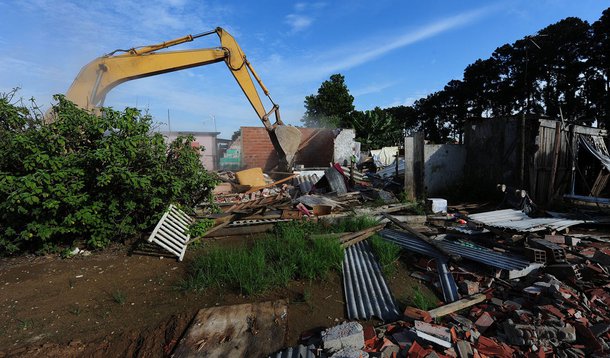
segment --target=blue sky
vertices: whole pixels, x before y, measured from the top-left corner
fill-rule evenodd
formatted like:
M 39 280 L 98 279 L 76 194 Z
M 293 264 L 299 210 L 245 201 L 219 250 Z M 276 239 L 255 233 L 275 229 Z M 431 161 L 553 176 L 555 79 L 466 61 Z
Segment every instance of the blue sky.
M 97 57 L 115 49 L 146 45 L 222 27 L 234 36 L 269 89 L 272 97 L 280 105 L 283 121 L 297 126 L 304 111 L 304 96 L 316 92 L 321 83 L 333 73 L 343 74 L 359 110 L 410 104 L 415 100 L 440 89 L 451 79 L 461 79 L 464 67 L 480 58 L 487 58 L 498 47 L 534 33 L 546 26 L 571 15 L 594 23 L 610 2 L 589 0 L 435 1 L 291 1 L 124 0 L 90 1 L 72 0 L 0 0 L 0 93 L 20 86 L 19 95 L 25 98 L 34 97 L 42 107 L 49 108 L 52 94 L 65 92 L 82 66 Z M 105 104 L 120 109 L 129 106 L 146 110 L 160 123 L 167 123 L 168 109 L 173 130 L 214 131 L 213 117 L 222 137 L 228 137 L 241 126 L 262 125 L 223 62 L 216 64 L 128 82 L 110 91 Z M 218 37 L 208 37 L 173 49 L 214 47 L 218 46 Z

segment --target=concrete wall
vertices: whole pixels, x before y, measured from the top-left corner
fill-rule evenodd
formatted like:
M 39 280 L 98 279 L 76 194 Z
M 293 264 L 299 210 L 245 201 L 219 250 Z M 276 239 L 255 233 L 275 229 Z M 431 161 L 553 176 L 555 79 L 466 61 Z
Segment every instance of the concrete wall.
M 192 145 L 203 146 L 204 150 L 200 152 L 200 157 L 204 167 L 208 170 L 216 170 L 217 158 L 217 151 L 216 138 L 219 133 L 217 132 L 185 132 L 165 132 L 161 133 L 166 137 L 166 141 L 170 142 L 174 140 L 179 136 L 193 135 L 195 138 L 195 143 Z
M 450 189 L 461 183 L 464 177 L 464 170 L 466 158 L 466 150 L 465 146 L 457 144 L 424 144 L 424 185 L 428 197 L 445 194 Z

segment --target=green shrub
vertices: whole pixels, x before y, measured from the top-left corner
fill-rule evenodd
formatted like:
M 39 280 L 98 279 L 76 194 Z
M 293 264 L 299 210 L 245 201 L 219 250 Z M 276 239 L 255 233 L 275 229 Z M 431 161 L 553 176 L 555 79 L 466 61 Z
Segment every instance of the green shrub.
M 173 202 L 190 207 L 208 198 L 216 181 L 202 166 L 196 149 L 191 146 L 193 137 L 180 137 L 167 147 L 161 134 L 153 132 L 152 118 L 133 108 L 117 111 L 106 108 L 97 116 L 79 108 L 61 96 L 55 96 L 57 103 L 52 110 L 55 121 L 45 125 L 40 111 L 13 104 L 10 94 L 0 97 L 0 255 L 31 251 L 46 252 L 80 239 L 92 248 L 103 247 L 114 240 L 119 240 L 138 234 L 154 225 L 168 205 Z

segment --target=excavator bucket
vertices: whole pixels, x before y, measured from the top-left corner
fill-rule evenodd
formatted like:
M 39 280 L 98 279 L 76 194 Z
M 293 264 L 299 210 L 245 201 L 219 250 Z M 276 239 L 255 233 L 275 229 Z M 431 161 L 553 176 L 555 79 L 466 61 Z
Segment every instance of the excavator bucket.
M 279 170 L 288 170 L 293 166 L 296 153 L 298 150 L 301 140 L 301 133 L 299 129 L 293 126 L 281 125 L 277 125 L 271 134 L 272 142 L 279 156 Z

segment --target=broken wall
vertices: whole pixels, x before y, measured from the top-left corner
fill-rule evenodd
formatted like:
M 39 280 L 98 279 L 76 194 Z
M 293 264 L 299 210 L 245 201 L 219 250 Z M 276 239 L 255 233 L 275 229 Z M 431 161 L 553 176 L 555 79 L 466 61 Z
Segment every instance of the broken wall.
M 349 159 L 354 152 L 359 153 L 360 143 L 354 141 L 355 135 L 354 129 L 298 128 L 302 135 L 300 146 L 295 158 L 295 165 L 302 165 L 307 168 L 322 167 L 328 167 L 331 162 L 343 162 Z M 241 127 L 241 164 L 243 169 L 259 167 L 266 171 L 272 170 L 278 163 L 277 154 L 269 138 L 267 130 L 263 127 Z
M 464 168 L 466 157 L 466 149 L 463 145 L 455 144 L 424 144 L 424 184 L 426 192 L 428 196 L 436 196 L 441 195 L 461 184 L 464 176 Z
M 486 118 L 470 120 L 465 125 L 464 132 L 466 151 L 465 180 L 469 189 L 476 189 L 479 194 L 483 196 L 495 193 L 497 184 L 502 183 L 513 187 L 522 188 L 526 181 L 526 173 L 523 164 L 526 151 L 532 152 L 535 134 L 532 138 L 532 131 L 527 129 L 527 124 L 537 123 L 537 119 L 530 118 L 526 121 L 524 118 L 510 117 L 508 118 Z M 520 140 L 522 136 L 532 139 L 525 141 Z M 530 148 L 525 147 L 525 143 L 529 144 Z
M 356 155 L 356 162 L 360 161 L 359 160 L 360 154 L 360 143 L 355 141 L 356 134 L 354 129 L 338 129 L 339 132 L 334 139 L 334 147 L 333 162 L 338 163 L 342 165 L 349 166 L 351 159 L 352 155 Z
M 477 192 L 484 195 L 495 192 L 496 184 L 505 184 L 512 187 L 526 190 L 536 203 L 545 204 L 554 198 L 570 191 L 574 181 L 578 179 L 572 169 L 574 160 L 579 161 L 574 157 L 578 152 L 577 134 L 607 137 L 607 132 L 601 129 L 570 124 L 532 116 L 524 117 L 492 118 L 469 120 L 465 126 L 465 138 L 466 152 L 465 178 L 470 188 L 476 188 Z

